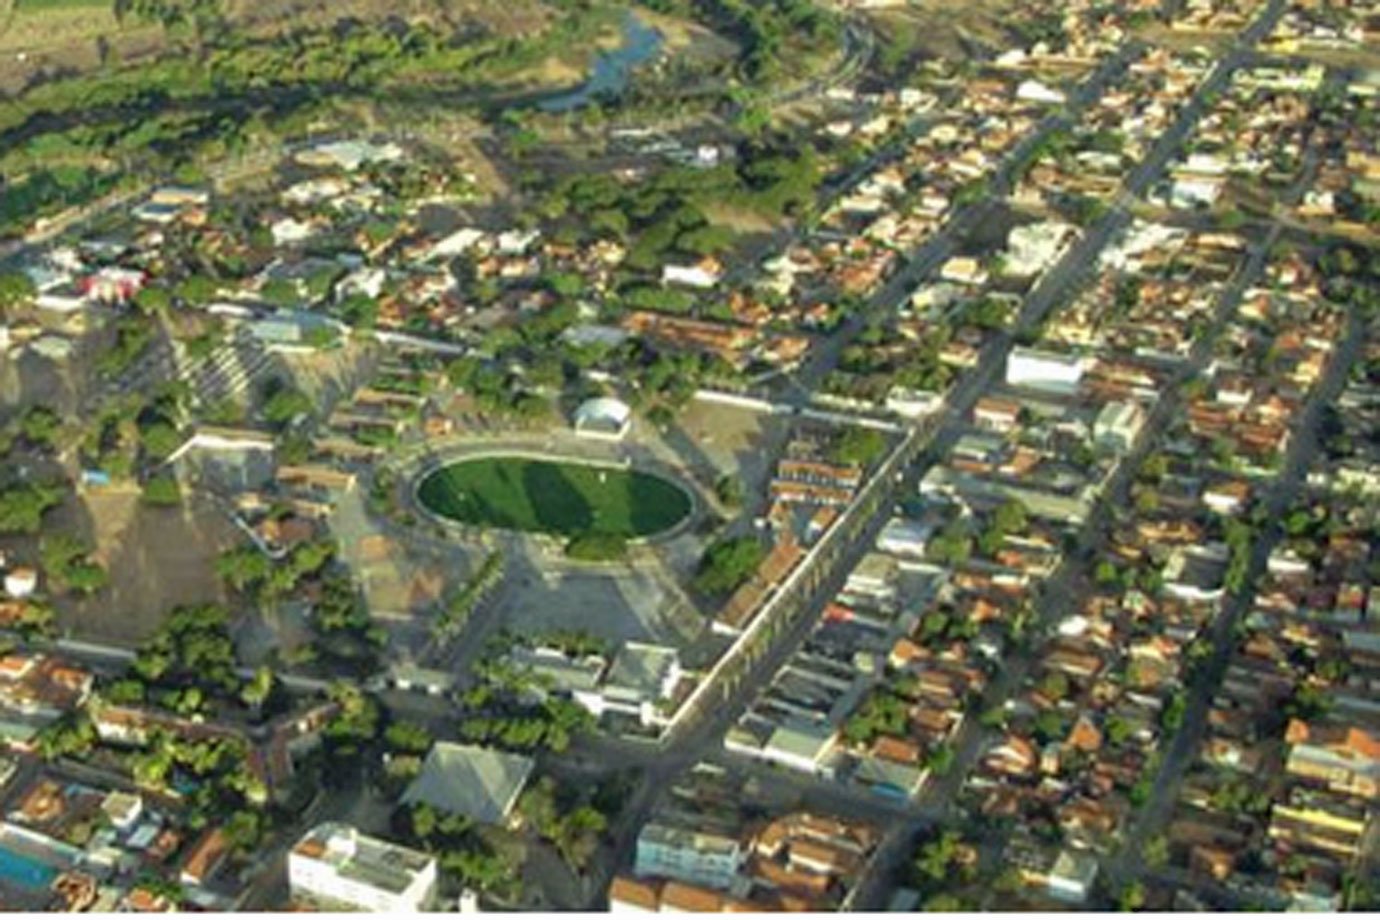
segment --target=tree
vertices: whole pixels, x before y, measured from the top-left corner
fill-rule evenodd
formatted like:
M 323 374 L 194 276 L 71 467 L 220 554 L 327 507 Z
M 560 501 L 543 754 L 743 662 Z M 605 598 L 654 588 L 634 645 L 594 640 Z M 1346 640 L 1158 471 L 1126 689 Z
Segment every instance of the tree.
M 1129 883 L 1121 892 L 1118 898 L 1118 909 L 1125 912 L 1138 911 L 1145 905 L 1146 893 L 1144 885 L 1138 880 Z
M 404 722 L 397 722 L 390 725 L 385 732 L 384 739 L 386 745 L 392 750 L 408 753 L 424 753 L 432 747 L 433 740 L 429 731 L 416 723 Z
M 26 411 L 19 423 L 20 432 L 26 441 L 35 446 L 49 449 L 53 448 L 61 428 L 61 419 L 54 410 L 41 406 L 34 406 Z
M 14 308 L 29 304 L 37 295 L 37 290 L 33 282 L 26 273 L 16 271 L 0 273 L 0 309 Z
M 419 839 L 424 841 L 435 832 L 437 825 L 437 814 L 431 806 L 425 803 L 416 803 L 410 811 L 408 818 L 413 834 Z
M 145 502 L 151 505 L 164 507 L 176 505 L 181 501 L 181 492 L 176 477 L 169 473 L 163 473 L 152 478 L 144 485 L 142 497 Z
M 996 509 L 993 519 L 993 525 L 998 528 L 1004 533 L 1021 533 L 1028 527 L 1028 513 L 1024 505 L 1019 500 L 1009 500 Z
M 702 557 L 698 573 L 694 580 L 695 588 L 708 594 L 726 593 L 734 589 L 756 571 L 766 555 L 766 550 L 758 540 L 748 536 L 720 540 L 709 546 Z
M 0 492 L 0 534 L 11 534 L 16 533 L 33 534 L 38 532 L 47 511 L 61 503 L 63 491 L 59 486 L 34 483 L 29 483 L 7 488 Z
M 248 706 L 255 709 L 261 708 L 270 697 L 274 689 L 275 679 L 272 671 L 266 666 L 259 666 L 254 675 L 241 690 L 241 700 Z
M 358 688 L 350 684 L 338 681 L 332 684 L 328 690 L 328 695 L 340 708 L 339 713 L 323 728 L 323 735 L 334 751 L 345 753 L 357 752 L 359 745 L 371 742 L 377 737 L 380 718 L 379 708 L 375 702 Z
M 949 877 L 951 865 L 957 859 L 962 840 L 957 832 L 947 829 L 936 838 L 922 845 L 914 863 L 914 868 L 921 878 L 933 883 L 943 882 Z
M 108 580 L 105 569 L 87 559 L 90 549 L 77 539 L 65 534 L 56 534 L 43 538 L 40 547 L 40 556 L 44 569 L 50 580 L 66 589 L 85 594 L 94 593 L 104 587 Z
M 1147 866 L 1153 869 L 1161 868 L 1168 864 L 1170 852 L 1168 839 L 1162 834 L 1157 834 L 1144 844 L 1142 851 L 1142 856 Z
M 1120 576 L 1116 567 L 1112 562 L 1103 559 L 1096 567 L 1094 573 L 1094 579 L 1099 586 L 1108 587 L 1114 586 L 1120 583 Z
M 926 912 L 949 913 L 957 913 L 965 911 L 966 906 L 962 900 L 955 895 L 943 891 L 931 897 L 923 903 L 922 910 Z
M 267 579 L 273 568 L 271 561 L 254 546 L 246 544 L 224 552 L 218 558 L 215 566 L 217 574 L 233 588 L 238 591 L 242 591 Z
M 49 725 L 40 731 L 35 740 L 40 756 L 49 761 L 73 755 L 81 756 L 89 752 L 96 745 L 97 737 L 95 729 L 89 718 L 84 713 L 70 714 L 59 721 Z
M 264 822 L 261 814 L 255 811 L 241 810 L 233 813 L 222 826 L 227 843 L 234 852 L 242 854 L 252 852 L 262 841 L 264 829 Z
M 176 427 L 165 420 L 160 419 L 140 428 L 140 442 L 149 456 L 160 460 L 169 456 L 181 445 L 183 440 Z
M 952 747 L 946 744 L 940 744 L 925 758 L 925 767 L 936 776 L 943 776 L 951 770 L 956 760 L 956 755 Z
M 112 703 L 123 705 L 139 704 L 145 701 L 146 689 L 142 682 L 134 678 L 123 678 L 113 682 L 106 690 L 104 694 L 105 698 Z
M 160 287 L 144 287 L 134 297 L 134 305 L 146 314 L 153 314 L 166 313 L 172 308 L 172 296 L 167 289 Z
M 885 450 L 886 442 L 882 434 L 874 429 L 853 427 L 847 430 L 836 443 L 831 452 L 831 459 L 840 464 L 866 466 L 873 462 Z
M 930 541 L 926 548 L 926 555 L 935 560 L 951 567 L 963 564 L 971 555 L 973 542 L 962 521 L 954 520 Z
M 1182 724 L 1187 705 L 1187 699 L 1185 693 L 1181 690 L 1175 693 L 1166 707 L 1161 718 L 1161 722 L 1166 731 L 1177 731 Z
M 263 406 L 263 416 L 270 424 L 282 426 L 299 416 L 309 413 L 313 407 L 313 403 L 305 393 L 293 387 L 281 386 L 270 391 Z
M 738 476 L 724 475 L 715 483 L 715 493 L 720 502 L 731 508 L 740 506 L 743 502 L 744 492 L 742 480 Z
M 627 552 L 627 539 L 620 534 L 587 533 L 572 538 L 565 547 L 565 554 L 571 559 L 594 562 L 618 560 L 624 558 Z
M 266 282 L 260 291 L 262 298 L 269 304 L 282 308 L 286 308 L 296 306 L 302 298 L 297 284 L 290 280 L 283 278 L 274 278 Z

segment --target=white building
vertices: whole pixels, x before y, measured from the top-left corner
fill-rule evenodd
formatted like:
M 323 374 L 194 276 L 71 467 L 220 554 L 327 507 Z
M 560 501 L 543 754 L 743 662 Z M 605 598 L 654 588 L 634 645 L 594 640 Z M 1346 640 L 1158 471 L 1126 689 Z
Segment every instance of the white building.
M 36 591 L 38 583 L 38 573 L 36 569 L 30 566 L 17 566 L 5 574 L 4 581 L 4 589 L 6 594 L 12 598 L 21 599 L 29 597 Z
M 892 388 L 888 393 L 885 402 L 885 409 L 904 418 L 917 419 L 934 413 L 943 408 L 944 400 L 942 394 L 905 388 L 897 386 Z
M 574 427 L 577 434 L 584 436 L 620 440 L 626 436 L 632 425 L 632 413 L 628 405 L 616 399 L 604 397 L 587 400 L 576 410 L 574 418 Z
M 1008 385 L 1063 394 L 1072 394 L 1076 391 L 1087 368 L 1087 361 L 1079 355 L 1062 354 L 1018 346 L 1012 349 L 1007 359 L 1005 381 Z
M 351 826 L 328 822 L 318 826 L 302 838 L 288 855 L 288 873 L 291 895 L 328 908 L 411 914 L 427 909 L 433 900 L 437 879 L 436 859 L 426 854 L 363 835 Z
M 1047 891 L 1052 897 L 1070 904 L 1080 904 L 1086 901 L 1091 892 L 1098 873 L 1098 861 L 1094 854 L 1084 851 L 1066 849 L 1061 851 L 1047 877 L 1046 886 Z
M 896 582 L 899 571 L 898 561 L 885 553 L 869 552 L 849 574 L 845 584 L 844 593 L 856 597 L 864 597 L 880 603 L 884 603 L 894 599 L 896 594 Z
M 1053 88 L 1037 80 L 1027 79 L 1019 84 L 1016 93 L 1016 98 L 1020 101 L 1059 105 L 1066 101 L 1066 95 L 1061 91 Z
M 1175 179 L 1170 188 L 1168 202 L 1170 207 L 1182 210 L 1211 207 L 1221 195 L 1226 180 L 1218 177 L 1185 177 Z
M 1022 278 L 1037 275 L 1060 259 L 1076 235 L 1076 229 L 1071 225 L 1055 221 L 1044 221 L 1014 227 L 1009 233 L 1005 269 L 1007 274 Z
M 708 289 L 714 287 L 719 281 L 721 276 L 718 270 L 702 265 L 687 266 L 677 265 L 667 265 L 663 267 L 662 278 L 662 284 L 676 284 L 701 289 Z
M 636 642 L 627 642 L 620 649 L 599 686 L 584 690 L 576 689 L 572 691 L 573 698 L 597 717 L 606 712 L 617 712 L 637 717 L 643 725 L 653 725 L 661 719 L 658 703 L 670 699 L 682 673 L 677 651 L 671 648 Z
M 740 842 L 735 838 L 652 822 L 644 826 L 637 839 L 634 874 L 640 877 L 668 878 L 690 884 L 722 890 L 731 888 L 746 857 Z
M 839 734 L 836 728 L 827 722 L 799 719 L 778 727 L 772 733 L 758 755 L 767 761 L 806 773 L 832 778 L 834 772 L 829 762 L 837 746 Z
M 887 523 L 876 542 L 877 549 L 885 553 L 901 557 L 924 558 L 925 550 L 929 540 L 933 536 L 934 527 L 928 523 L 906 518 L 894 517 Z
M 1129 452 L 1146 421 L 1146 414 L 1139 404 L 1132 402 L 1117 402 L 1107 403 L 1099 412 L 1093 424 L 1093 438 L 1098 445 L 1120 453 Z

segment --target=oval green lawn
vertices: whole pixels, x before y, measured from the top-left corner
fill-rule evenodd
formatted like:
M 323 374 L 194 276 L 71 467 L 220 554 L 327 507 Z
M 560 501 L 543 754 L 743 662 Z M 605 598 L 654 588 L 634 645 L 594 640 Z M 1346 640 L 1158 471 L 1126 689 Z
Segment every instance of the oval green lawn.
M 429 473 L 420 484 L 417 497 L 429 511 L 458 522 L 504 529 L 555 534 L 568 537 L 596 533 L 632 538 L 649 536 L 667 530 L 682 521 L 691 511 L 691 500 L 682 488 L 660 477 L 636 471 L 581 464 L 514 457 L 491 457 L 454 462 Z

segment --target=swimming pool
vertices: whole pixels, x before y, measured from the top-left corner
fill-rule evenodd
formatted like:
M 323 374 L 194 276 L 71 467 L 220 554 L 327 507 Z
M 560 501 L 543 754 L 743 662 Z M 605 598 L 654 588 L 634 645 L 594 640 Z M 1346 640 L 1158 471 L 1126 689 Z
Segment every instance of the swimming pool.
M 58 870 L 33 857 L 15 851 L 0 844 L 0 882 L 30 889 L 47 889 L 58 874 Z

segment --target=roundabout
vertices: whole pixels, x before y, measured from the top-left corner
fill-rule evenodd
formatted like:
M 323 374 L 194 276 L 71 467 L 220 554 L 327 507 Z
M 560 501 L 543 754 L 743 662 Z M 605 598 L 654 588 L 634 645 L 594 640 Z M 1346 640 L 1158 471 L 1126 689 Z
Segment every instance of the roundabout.
M 685 487 L 663 476 L 626 467 L 579 460 L 532 456 L 516 453 L 457 458 L 429 469 L 416 481 L 416 501 L 430 514 L 457 524 L 548 535 L 567 538 L 595 535 L 641 540 L 667 533 L 688 519 L 695 503 Z

